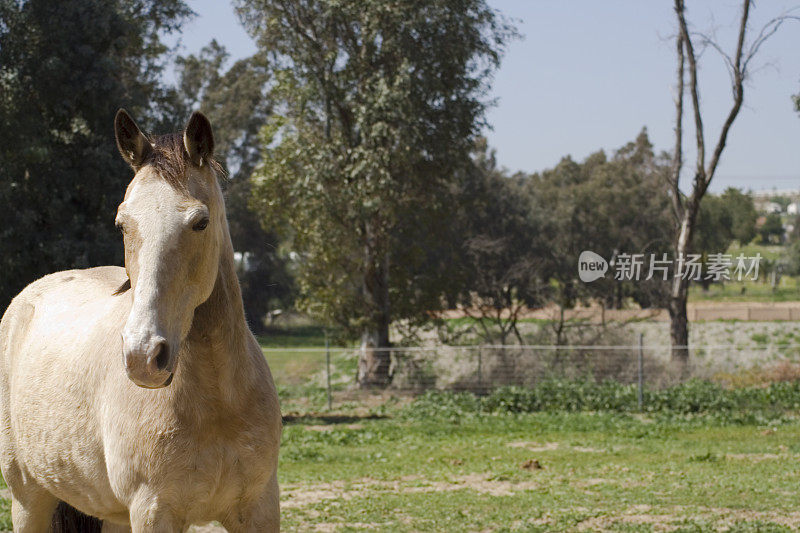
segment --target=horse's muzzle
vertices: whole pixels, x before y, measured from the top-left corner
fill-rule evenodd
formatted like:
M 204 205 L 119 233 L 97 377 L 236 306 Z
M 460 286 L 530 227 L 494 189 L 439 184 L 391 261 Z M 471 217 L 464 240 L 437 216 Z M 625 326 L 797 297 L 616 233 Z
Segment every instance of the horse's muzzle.
M 168 342 L 163 337 L 153 336 L 145 340 L 131 343 L 128 338 L 123 340 L 123 351 L 125 367 L 128 377 L 138 386 L 148 388 L 161 388 L 170 384 L 173 376 L 174 358 Z

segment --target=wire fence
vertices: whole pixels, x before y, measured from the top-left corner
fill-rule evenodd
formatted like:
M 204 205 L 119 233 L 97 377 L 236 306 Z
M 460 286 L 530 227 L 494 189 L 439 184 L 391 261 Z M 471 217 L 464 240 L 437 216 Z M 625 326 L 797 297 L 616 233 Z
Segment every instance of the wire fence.
M 431 389 L 461 391 L 485 394 L 498 387 L 507 386 L 531 387 L 548 380 L 614 381 L 624 384 L 635 384 L 640 389 L 660 389 L 694 378 L 712 380 L 728 386 L 753 385 L 777 381 L 800 380 L 800 344 L 781 344 L 750 346 L 728 345 L 689 346 L 687 361 L 675 361 L 672 356 L 672 347 L 647 345 L 641 338 L 639 344 L 610 346 L 496 345 L 397 347 L 384 349 L 391 358 L 389 392 L 421 393 Z M 358 389 L 357 372 L 360 348 L 276 348 L 264 350 L 279 386 L 298 395 L 325 392 L 330 407 L 337 394 Z

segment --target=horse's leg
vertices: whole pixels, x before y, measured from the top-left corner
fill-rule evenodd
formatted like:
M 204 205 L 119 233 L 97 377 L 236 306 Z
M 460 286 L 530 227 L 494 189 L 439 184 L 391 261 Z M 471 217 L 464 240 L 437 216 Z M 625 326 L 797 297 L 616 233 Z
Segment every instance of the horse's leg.
M 143 499 L 131 505 L 130 509 L 131 529 L 132 533 L 170 533 L 182 531 L 183 527 L 183 521 L 178 519 L 168 506 L 159 505 L 155 499 Z
M 255 502 L 248 508 L 236 512 L 221 522 L 229 533 L 253 533 L 258 532 L 271 533 L 278 532 L 280 528 L 279 489 L 276 472 L 271 479 L 262 497 Z
M 15 533 L 49 533 L 55 510 L 58 504 L 58 500 L 45 490 L 27 483 L 24 488 L 12 491 L 12 506 L 11 513 Z

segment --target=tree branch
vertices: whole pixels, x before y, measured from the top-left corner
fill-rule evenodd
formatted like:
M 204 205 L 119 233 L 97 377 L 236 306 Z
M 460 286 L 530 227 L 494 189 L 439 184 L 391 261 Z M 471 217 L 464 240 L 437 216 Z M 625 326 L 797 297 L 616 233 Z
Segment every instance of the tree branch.
M 675 0 L 675 10 L 679 21 L 680 35 L 689 65 L 689 86 L 692 99 L 693 113 L 695 125 L 697 152 L 697 160 L 695 180 L 692 196 L 695 197 L 699 189 L 703 189 L 706 181 L 705 170 L 705 146 L 702 117 L 700 109 L 697 76 L 697 63 L 693 45 L 685 17 L 685 6 L 683 0 Z
M 743 101 L 744 91 L 743 85 L 745 74 L 742 68 L 742 57 L 747 25 L 751 3 L 751 0 L 744 0 L 743 5 L 736 51 L 732 64 L 734 69 L 733 74 L 733 79 L 734 103 L 722 127 L 721 132 L 705 177 L 701 196 L 704 194 L 716 170 L 721 155 L 726 143 L 729 130 L 740 110 Z
M 672 196 L 672 202 L 673 212 L 675 219 L 679 223 L 683 216 L 683 205 L 681 193 L 679 185 L 680 174 L 683 166 L 682 139 L 683 127 L 682 120 L 683 116 L 684 86 L 684 79 L 685 61 L 683 49 L 683 38 L 679 35 L 677 39 L 678 68 L 677 73 L 678 84 L 675 99 L 676 112 L 675 127 L 675 147 L 674 151 L 669 185 Z

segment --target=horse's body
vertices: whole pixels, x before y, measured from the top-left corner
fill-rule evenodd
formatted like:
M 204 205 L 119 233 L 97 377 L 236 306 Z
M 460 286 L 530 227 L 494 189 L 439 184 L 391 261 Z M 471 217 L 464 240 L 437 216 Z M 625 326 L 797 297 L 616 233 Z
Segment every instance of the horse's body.
M 146 162 L 140 166 L 126 196 L 127 210 L 166 217 L 163 211 L 181 202 L 205 206 L 207 228 L 173 229 L 178 239 L 149 248 L 143 219 L 126 228 L 126 268 L 108 267 L 60 272 L 35 281 L 14 299 L 0 323 L 0 468 L 13 496 L 12 515 L 16 531 L 47 532 L 59 500 L 104 522 L 104 530 L 181 531 L 190 525 L 218 520 L 230 531 L 274 531 L 278 529 L 277 457 L 281 424 L 277 396 L 268 366 L 245 321 L 220 189 L 211 167 L 190 168 L 185 191 L 167 183 Z M 161 254 L 171 256 L 178 275 L 149 270 L 145 263 Z M 153 223 L 151 234 L 169 233 L 169 227 Z M 183 251 L 204 248 L 188 258 Z

